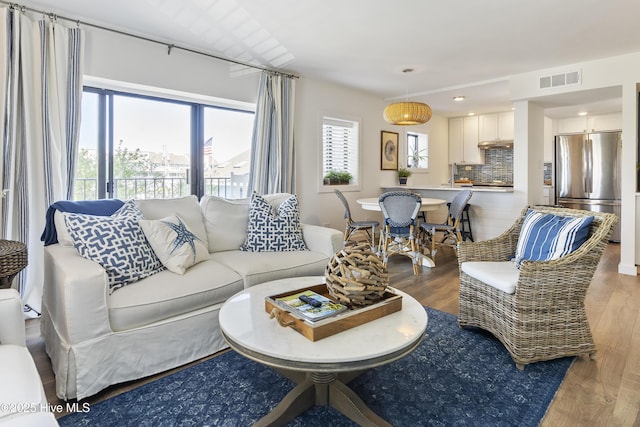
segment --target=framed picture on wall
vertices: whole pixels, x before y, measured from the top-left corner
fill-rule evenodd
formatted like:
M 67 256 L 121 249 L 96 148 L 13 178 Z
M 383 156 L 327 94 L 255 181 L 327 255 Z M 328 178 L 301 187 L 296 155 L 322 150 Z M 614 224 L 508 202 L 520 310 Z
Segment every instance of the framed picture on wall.
M 394 132 L 381 131 L 381 170 L 398 170 L 398 154 L 399 134 Z

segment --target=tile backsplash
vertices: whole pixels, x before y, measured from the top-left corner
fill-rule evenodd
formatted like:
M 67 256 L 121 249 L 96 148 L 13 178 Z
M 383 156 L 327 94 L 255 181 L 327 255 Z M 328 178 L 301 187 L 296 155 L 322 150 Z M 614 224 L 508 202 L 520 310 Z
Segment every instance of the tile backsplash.
M 454 176 L 456 180 L 466 178 L 478 182 L 491 182 L 497 180 L 513 184 L 513 149 L 509 148 L 499 148 L 495 149 L 483 150 L 485 164 L 481 165 L 457 165 L 457 171 Z

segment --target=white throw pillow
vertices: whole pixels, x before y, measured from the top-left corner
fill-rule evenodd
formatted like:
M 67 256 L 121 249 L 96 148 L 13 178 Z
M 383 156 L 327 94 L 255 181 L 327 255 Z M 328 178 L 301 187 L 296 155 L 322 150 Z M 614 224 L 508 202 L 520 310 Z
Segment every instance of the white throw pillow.
M 204 218 L 197 198 L 194 194 L 183 198 L 163 199 L 144 199 L 136 200 L 135 202 L 143 214 L 144 219 L 149 220 L 159 220 L 174 215 L 179 215 L 190 230 L 207 246 L 207 234 L 204 224 Z
M 140 225 L 153 250 L 165 267 L 172 272 L 182 275 L 191 266 L 205 260 L 209 259 L 208 249 L 202 241 L 185 224 L 179 216 L 174 215 L 169 217 L 158 220 L 140 220 Z
M 56 230 L 58 243 L 63 246 L 67 246 L 74 247 L 73 239 L 69 233 L 64 219 L 63 212 L 56 210 L 54 214 L 54 222 Z

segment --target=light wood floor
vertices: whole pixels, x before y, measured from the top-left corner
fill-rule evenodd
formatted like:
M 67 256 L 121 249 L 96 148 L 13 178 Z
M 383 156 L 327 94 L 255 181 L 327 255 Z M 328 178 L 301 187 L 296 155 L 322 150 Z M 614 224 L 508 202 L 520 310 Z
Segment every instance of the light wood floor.
M 574 362 L 541 424 L 544 427 L 575 426 L 640 426 L 640 278 L 616 273 L 619 260 L 619 245 L 610 243 L 600 264 L 588 293 L 586 301 L 587 312 L 598 350 L 597 359 L 591 362 L 587 357 L 580 357 Z M 458 313 L 458 273 L 456 259 L 452 251 L 446 248 L 436 256 L 437 267 L 432 269 L 424 268 L 420 276 L 413 276 L 410 261 L 403 257 L 392 258 L 389 267 L 392 285 L 408 293 L 425 305 L 454 314 Z M 39 320 L 28 320 L 27 325 L 27 343 L 42 377 L 48 399 L 51 404 L 63 403 L 55 395 L 54 378 L 39 330 Z M 112 387 L 85 401 L 92 404 L 136 387 L 166 374 Z

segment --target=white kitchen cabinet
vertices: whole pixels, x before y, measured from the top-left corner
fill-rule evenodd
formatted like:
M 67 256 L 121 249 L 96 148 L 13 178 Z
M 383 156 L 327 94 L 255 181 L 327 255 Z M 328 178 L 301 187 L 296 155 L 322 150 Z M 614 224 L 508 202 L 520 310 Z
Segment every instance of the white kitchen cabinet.
M 547 205 L 551 205 L 555 204 L 555 192 L 554 187 L 550 187 L 546 186 L 543 189 L 543 199 L 542 204 Z
M 484 154 L 478 147 L 478 116 L 468 116 L 449 119 L 449 163 L 464 164 L 480 164 L 484 163 Z
M 581 116 L 579 117 L 574 117 L 558 119 L 557 122 L 557 134 L 583 133 L 587 130 L 587 116 Z
M 478 117 L 479 129 L 479 141 L 489 141 L 512 140 L 514 139 L 514 113 L 511 111 L 506 112 L 487 114 L 483 114 Z
M 506 112 L 502 112 L 498 114 L 499 122 L 499 130 L 498 137 L 502 140 L 514 140 L 514 111 L 508 111 Z
M 612 113 L 610 114 L 604 114 L 558 119 L 557 122 L 557 134 L 594 132 L 618 130 L 622 130 L 622 118 L 621 113 Z
M 603 131 L 622 130 L 622 117 L 621 113 L 614 113 L 612 114 L 606 114 L 590 116 L 588 118 L 588 128 L 587 128 L 590 132 L 599 131 Z

